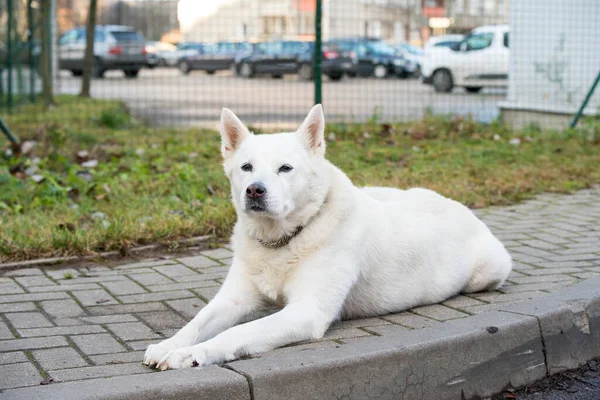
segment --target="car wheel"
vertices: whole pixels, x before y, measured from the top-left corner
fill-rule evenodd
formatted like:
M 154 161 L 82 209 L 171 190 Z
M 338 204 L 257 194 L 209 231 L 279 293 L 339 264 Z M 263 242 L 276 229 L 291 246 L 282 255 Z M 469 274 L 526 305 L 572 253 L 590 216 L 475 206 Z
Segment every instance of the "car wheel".
M 273 74 L 272 77 L 274 79 L 282 79 L 283 77 L 283 75 L 281 74 Z
M 376 65 L 373 71 L 373 76 L 376 78 L 381 79 L 386 77 L 388 72 L 387 67 L 384 65 Z
M 347 76 L 351 78 L 353 78 L 357 77 L 358 74 L 355 72 L 347 72 Z
M 123 71 L 125 75 L 126 78 L 137 78 L 137 77 L 139 73 L 139 69 L 131 69 L 129 70 L 125 70 Z
M 156 64 L 147 64 L 147 68 L 152 70 L 153 69 L 156 67 Z
M 330 80 L 334 81 L 338 81 L 342 79 L 343 75 L 342 73 L 332 73 L 327 75 Z
M 246 78 L 250 78 L 254 75 L 254 71 L 252 67 L 249 63 L 243 63 L 240 68 L 240 75 Z
M 476 87 L 468 86 L 470 87 L 465 87 L 465 90 L 470 93 L 477 93 L 481 91 L 482 89 L 482 87 Z
M 216 71 L 214 70 L 209 70 L 205 71 L 206 73 L 206 74 L 210 75 L 214 75 Z
M 82 76 L 83 72 L 84 71 L 78 70 L 72 70 L 71 72 L 73 76 L 78 77 Z
M 104 76 L 105 70 L 103 66 L 102 61 L 99 59 L 95 59 L 92 68 L 92 77 L 97 78 L 103 78 Z
M 300 67 L 299 71 L 299 75 L 302 80 L 312 80 L 313 78 L 313 71 L 312 67 L 308 64 L 302 64 Z
M 187 75 L 191 72 L 191 68 L 190 64 L 187 61 L 183 60 L 185 61 L 181 61 L 178 66 L 182 74 Z
M 451 91 L 453 87 L 453 81 L 451 73 L 447 70 L 443 69 L 435 71 L 432 77 L 432 81 L 435 91 L 438 92 L 447 93 Z

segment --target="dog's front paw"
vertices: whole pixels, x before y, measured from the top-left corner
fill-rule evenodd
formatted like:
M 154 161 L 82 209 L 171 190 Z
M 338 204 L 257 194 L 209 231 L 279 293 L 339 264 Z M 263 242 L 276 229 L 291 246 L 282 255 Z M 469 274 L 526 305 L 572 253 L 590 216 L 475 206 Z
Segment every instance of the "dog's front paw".
M 167 353 L 169 353 L 176 349 L 183 347 L 177 343 L 172 337 L 163 341 L 157 344 L 149 345 L 145 353 L 144 357 L 143 364 L 148 366 L 153 367 L 159 363 Z
M 180 369 L 201 366 L 207 364 L 206 352 L 201 346 L 191 346 L 189 347 L 185 347 L 173 350 L 164 355 L 157 365 L 156 367 L 163 371 L 169 369 Z

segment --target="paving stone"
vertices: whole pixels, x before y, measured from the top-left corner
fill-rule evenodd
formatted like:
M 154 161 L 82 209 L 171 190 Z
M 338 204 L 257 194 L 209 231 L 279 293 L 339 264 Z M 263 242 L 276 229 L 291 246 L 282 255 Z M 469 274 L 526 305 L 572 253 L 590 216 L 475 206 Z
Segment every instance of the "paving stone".
M 551 291 L 565 286 L 566 285 L 570 285 L 577 282 L 577 279 L 571 277 L 571 281 L 553 282 L 544 282 L 528 284 L 519 284 L 507 287 L 500 288 L 499 290 L 504 293 L 508 294 L 524 292 L 529 292 L 538 290 L 543 291 Z
M 87 276 L 83 276 L 79 278 L 76 278 L 68 280 L 68 284 L 71 285 L 87 284 L 94 283 L 103 283 L 111 281 L 119 281 L 128 279 L 124 276 L 120 275 L 110 275 L 106 276 L 92 275 Z
M 132 281 L 128 280 L 121 281 L 104 282 L 103 285 L 108 291 L 114 295 L 124 295 L 142 293 L 146 293 L 146 290 L 137 284 Z
M 29 386 L 38 385 L 43 379 L 32 363 L 20 363 L 19 364 L 9 365 L 4 365 L 0 366 L 0 390 L 4 389 Z
M 330 326 L 329 330 L 342 329 L 356 328 L 365 327 L 372 327 L 377 326 L 390 325 L 390 322 L 377 317 L 372 318 L 356 319 L 350 320 L 336 321 Z
M 107 324 L 106 327 L 112 331 L 116 335 L 124 341 L 146 339 L 159 339 L 161 335 L 159 335 L 154 332 L 147 326 L 140 322 L 130 322 L 132 323 L 127 323 Z
M 34 303 L 30 302 L 25 302 L 21 303 L 16 303 L 12 304 L 10 303 L 4 304 L 0 304 L 0 313 L 20 312 L 27 311 L 32 311 L 37 310 L 37 308 Z
M 0 339 L 14 339 L 15 337 L 5 323 L 3 323 L 0 319 Z
M 480 301 L 463 295 L 458 295 L 442 303 L 443 304 L 449 307 L 460 309 L 462 309 L 465 307 L 486 304 Z
M 600 275 L 600 272 L 595 272 L 589 271 L 591 272 L 586 272 L 576 273 L 570 274 L 573 276 L 580 279 L 587 279 Z
M 390 322 L 414 329 L 418 329 L 430 327 L 441 323 L 439 322 L 422 316 L 409 313 L 405 313 L 393 314 L 382 316 L 382 318 Z
M 221 288 L 220 284 L 219 286 L 214 286 L 203 288 L 197 289 L 193 289 L 192 292 L 193 292 L 200 296 L 207 303 L 213 299 Z
M 95 283 L 83 283 L 81 284 L 68 284 L 52 286 L 43 286 L 31 287 L 27 289 L 31 292 L 36 292 L 34 293 L 43 292 L 74 291 L 85 290 L 102 289 L 99 285 Z
M 502 294 L 498 292 L 490 292 L 470 294 L 480 300 L 486 301 L 492 303 L 509 302 L 521 300 L 527 300 L 547 295 L 548 294 L 540 291 L 529 291 L 531 292 L 518 293 L 506 294 Z M 466 309 L 467 311 L 470 309 Z
M 551 250 L 555 250 L 562 249 L 563 247 L 557 244 L 548 242 L 541 240 L 537 240 L 531 239 L 533 240 L 523 240 L 520 242 L 528 246 L 538 249 Z M 536 254 L 531 254 L 534 255 Z
M 19 350 L 35 349 L 57 347 L 67 346 L 68 344 L 64 337 L 56 336 L 58 337 L 47 337 L 24 339 L 20 339 L 4 340 L 0 341 L 0 353 L 3 352 Z
M 401 325 L 391 324 L 391 323 L 387 325 L 373 326 L 361 328 L 378 335 L 383 336 L 394 334 L 399 334 L 397 333 L 411 331 L 412 329 Z M 349 343 L 355 340 L 360 340 L 360 338 L 345 338 L 340 340 L 345 343 Z
M 72 293 L 83 306 L 92 306 L 100 304 L 117 304 L 117 302 L 107 291 L 103 289 L 98 290 L 74 291 Z
M 58 370 L 52 371 L 51 375 L 55 380 L 62 381 L 71 381 L 94 378 L 145 373 L 150 373 L 152 370 L 142 365 L 140 361 L 136 363 L 132 363 L 112 365 L 96 366 Z
M 190 276 L 177 276 L 172 278 L 178 282 L 208 282 L 204 285 L 215 285 L 214 281 L 219 279 L 223 279 L 227 277 L 227 272 L 219 272 L 217 273 L 197 274 Z
M 68 368 L 81 367 L 89 365 L 73 348 L 69 347 L 61 348 L 38 350 L 31 351 L 34 358 L 41 366 L 45 370 L 50 370 Z
M 28 277 L 20 277 L 14 278 L 17 282 L 25 287 L 42 286 L 52 285 L 53 286 L 57 285 L 56 283 L 45 276 L 30 276 Z
M 561 236 L 557 236 L 549 233 L 544 233 L 536 232 L 531 234 L 531 236 L 535 237 L 537 239 L 542 240 L 547 243 L 558 244 L 567 244 L 572 243 L 572 241 L 566 238 Z
M 190 319 L 194 317 L 205 305 L 203 301 L 195 297 L 190 299 L 175 300 L 167 301 L 166 303 L 185 317 Z
M 218 265 L 222 265 L 217 262 L 204 256 L 196 256 L 192 257 L 186 257 L 177 259 L 177 261 L 187 266 L 195 269 L 197 268 L 201 268 Z
M 592 254 L 572 254 L 568 255 L 563 255 L 554 257 L 550 260 L 557 262 L 579 261 L 594 260 L 600 260 L 600 255 Z
M 432 305 L 417 307 L 412 309 L 411 312 L 421 315 L 428 318 L 434 319 L 440 321 L 444 321 L 459 318 L 468 317 L 468 314 L 466 314 L 448 307 L 442 305 L 436 304 Z
M 340 339 L 361 337 L 368 336 L 372 336 L 372 334 L 364 330 L 357 328 L 345 328 L 347 329 L 342 329 L 328 330 L 325 334 L 322 340 L 336 340 Z
M 50 315 L 54 317 L 61 318 L 77 317 L 85 314 L 83 309 L 72 299 L 65 299 L 61 300 L 52 300 L 42 301 L 40 304 L 43 310 Z
M 105 329 L 100 326 L 96 325 L 78 325 L 74 326 L 69 326 L 46 328 L 42 328 L 20 329 L 17 330 L 20 335 L 25 338 L 32 337 L 51 336 L 76 335 L 94 333 L 105 332 Z
M 146 261 L 141 261 L 141 262 L 124 265 L 119 266 L 114 269 L 120 270 L 127 269 L 133 269 L 153 267 L 167 265 L 172 265 L 177 264 L 173 261 L 171 260 L 150 260 Z
M 530 276 L 550 275 L 565 274 L 575 273 L 583 271 L 583 268 L 575 267 L 560 267 L 556 267 L 546 268 L 537 268 L 525 271 Z
M 179 264 L 174 264 L 176 265 L 171 265 L 155 267 L 153 269 L 158 272 L 170 278 L 185 276 L 192 275 L 196 275 L 197 272 L 183 265 Z
M 162 311 L 168 309 L 164 304 L 157 302 L 152 302 L 148 303 L 130 304 L 88 307 L 87 311 L 90 315 L 94 315 L 96 316 L 100 315 L 117 314 L 125 314 L 141 312 L 158 311 Z
M 562 274 L 547 274 L 549 275 L 526 276 L 520 277 L 516 277 L 512 279 L 513 282 L 519 284 L 525 284 L 549 282 L 573 281 L 573 277 L 568 275 Z
M 62 280 L 69 281 L 67 280 L 72 279 L 81 275 L 81 273 L 79 270 L 70 268 L 64 268 L 66 269 L 46 270 L 45 271 L 46 275 L 55 280 Z M 66 277 L 71 276 L 71 278 Z
M 186 290 L 179 290 L 177 291 L 171 291 L 159 292 L 121 296 L 119 298 L 124 304 L 131 303 L 135 303 L 152 302 L 193 297 L 195 296 L 190 292 Z
M 116 315 L 106 315 L 102 316 L 82 317 L 78 319 L 89 323 L 96 324 L 118 323 L 123 322 L 137 322 L 137 318 L 135 316 L 128 314 L 120 314 Z
M 522 246 L 520 247 L 515 247 L 511 248 L 511 254 L 517 259 L 528 259 L 524 256 L 529 256 L 530 258 L 546 260 L 551 260 L 558 255 L 549 251 L 534 247 L 528 246 Z
M 14 352 L 12 352 L 0 353 L 0 365 L 9 364 L 14 364 L 23 362 L 27 362 L 29 361 L 25 353 L 18 351 Z
M 120 353 L 116 353 L 97 355 L 92 355 L 89 357 L 91 361 L 98 365 L 109 365 L 140 362 L 142 361 L 144 356 L 145 351 L 133 351 L 131 352 Z
M 0 284 L 0 293 L 5 294 L 18 294 L 25 293 L 25 291 L 19 286 L 15 283 L 10 283 L 8 284 Z
M 215 259 L 223 259 L 230 258 L 234 255 L 233 254 L 232 252 L 228 250 L 223 248 L 218 249 L 203 251 L 202 254 L 204 256 Z
M 164 332 L 167 330 L 174 329 L 178 330 L 188 323 L 189 321 L 182 318 L 173 312 L 171 311 L 160 311 L 162 312 L 140 313 L 137 315 L 152 329 L 156 332 Z
M 85 323 L 81 321 L 76 318 L 53 318 L 53 323 L 58 326 L 68 326 L 81 325 Z
M 39 275 L 43 275 L 43 272 L 38 268 L 22 268 L 24 269 L 19 269 L 11 271 L 9 271 L 3 274 L 3 276 L 8 277 L 30 276 Z
M 135 351 L 145 351 L 148 347 L 150 345 L 159 343 L 162 339 L 156 340 L 158 339 L 152 339 L 154 340 L 149 340 L 129 341 L 127 342 L 128 346 L 129 346 Z
M 132 279 L 136 281 L 145 286 L 152 285 L 164 285 L 169 284 L 174 282 L 163 275 L 153 271 L 149 273 L 139 274 L 129 274 L 128 276 Z
M 109 334 L 105 333 L 103 334 L 79 335 L 70 337 L 80 350 L 87 355 L 111 353 L 116 353 L 126 351 L 126 349 L 114 338 Z
M 600 250 L 599 246 L 595 245 L 590 245 L 592 246 L 585 247 L 569 248 L 561 250 L 556 250 L 556 253 L 562 255 L 588 254 L 593 254 L 597 255 L 600 251 Z
M 179 290 L 193 289 L 197 289 L 205 287 L 220 287 L 220 284 L 219 284 L 213 280 L 200 280 L 192 279 L 191 282 L 177 283 L 172 283 L 165 285 L 155 285 L 147 286 L 148 290 L 152 292 L 161 292 Z M 186 277 L 178 277 L 175 279 L 184 278 L 188 278 Z M 188 279 L 181 279 L 184 280 L 190 280 Z M 192 278 L 196 278 L 193 275 Z
M 4 295 L 0 296 L 0 303 L 4 303 L 25 302 L 46 300 L 67 298 L 70 296 L 66 293 L 62 292 L 51 292 L 49 293 L 36 293 L 24 294 Z
M 12 325 L 17 329 L 24 328 L 49 327 L 55 326 L 40 312 L 27 312 L 25 313 L 14 313 L 6 314 L 6 316 Z

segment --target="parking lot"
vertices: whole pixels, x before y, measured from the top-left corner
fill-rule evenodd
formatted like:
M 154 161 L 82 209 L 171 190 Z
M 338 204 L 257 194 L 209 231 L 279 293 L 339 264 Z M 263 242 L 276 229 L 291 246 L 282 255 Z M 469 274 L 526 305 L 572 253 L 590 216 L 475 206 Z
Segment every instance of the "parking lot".
M 184 77 L 177 69 L 158 68 L 153 70 L 143 69 L 137 79 L 125 79 L 121 71 L 108 71 L 104 79 L 93 79 L 92 84 L 92 97 L 124 100 L 136 116 L 152 124 L 174 126 L 204 126 L 215 127 L 222 107 L 230 108 L 249 124 L 262 127 L 285 127 L 297 125 L 306 114 L 313 102 L 314 92 L 313 84 L 299 79 L 295 74 L 281 79 L 275 79 L 270 77 L 240 78 L 227 71 L 211 75 L 198 71 Z M 507 91 L 499 89 L 487 89 L 478 94 L 469 94 L 458 88 L 449 94 L 435 93 L 432 88 L 416 79 L 382 78 L 346 78 L 336 83 L 323 77 L 323 103 L 329 121 L 347 122 L 364 121 L 373 118 L 383 121 L 400 121 L 418 118 L 428 109 L 436 113 L 472 114 L 477 120 L 488 122 L 498 116 L 498 102 L 504 100 Z M 75 94 L 79 92 L 81 81 L 66 71 L 61 71 L 57 89 L 61 93 Z

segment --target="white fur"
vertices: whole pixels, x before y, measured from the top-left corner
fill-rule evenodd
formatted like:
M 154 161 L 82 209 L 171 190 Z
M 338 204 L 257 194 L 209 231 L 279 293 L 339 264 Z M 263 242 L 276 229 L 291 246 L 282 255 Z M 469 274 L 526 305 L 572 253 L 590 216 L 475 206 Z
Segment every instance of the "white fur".
M 230 110 L 223 110 L 221 130 L 225 171 L 231 182 L 233 200 L 238 216 L 232 239 L 234 257 L 230 271 L 221 289 L 212 301 L 189 323 L 171 338 L 147 348 L 144 364 L 173 369 L 224 362 L 245 355 L 266 351 L 297 341 L 321 338 L 332 322 L 340 318 L 358 318 L 402 311 L 418 305 L 437 303 L 459 293 L 495 289 L 501 286 L 512 269 L 511 258 L 501 243 L 467 207 L 427 189 L 356 188 L 345 174 L 325 159 L 324 119 L 321 107 L 315 106 L 299 130 L 294 133 L 253 136 Z M 260 181 L 267 189 L 265 199 L 266 213 L 246 209 L 246 187 Z M 263 247 L 257 239 L 270 242 L 293 233 L 298 226 L 304 226 L 302 232 L 281 249 Z M 259 313 L 274 304 L 281 310 L 258 320 Z M 253 172 L 241 171 L 243 163 L 252 163 Z M 278 172 L 283 163 L 294 167 L 290 172 Z

